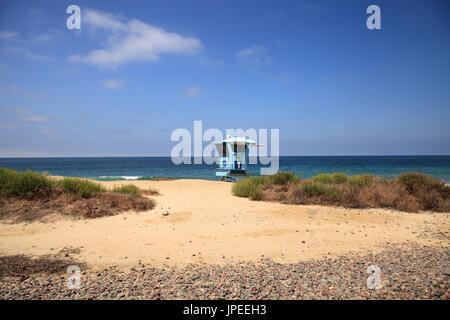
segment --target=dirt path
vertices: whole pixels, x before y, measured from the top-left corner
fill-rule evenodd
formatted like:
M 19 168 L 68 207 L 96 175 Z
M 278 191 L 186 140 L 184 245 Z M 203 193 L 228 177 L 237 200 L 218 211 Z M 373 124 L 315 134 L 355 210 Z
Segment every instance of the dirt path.
M 151 197 L 157 201 L 156 209 L 142 213 L 127 212 L 116 216 L 87 220 L 55 219 L 46 223 L 36 222 L 28 224 L 0 224 L 0 255 L 26 254 L 39 255 L 55 253 L 64 248 L 81 248 L 77 258 L 97 270 L 111 264 L 126 268 L 142 263 L 156 265 L 183 265 L 189 263 L 209 263 L 220 264 L 242 261 L 257 261 L 264 257 L 283 263 L 294 263 L 304 259 L 339 256 L 351 252 L 362 253 L 378 253 L 387 245 L 404 245 L 413 243 L 448 248 L 448 237 L 450 229 L 449 213 L 407 213 L 381 209 L 351 209 L 316 206 L 301 206 L 264 202 L 257 202 L 232 196 L 230 183 L 198 180 L 178 180 L 174 181 L 138 181 L 132 182 L 143 189 L 150 187 L 158 188 L 161 195 Z M 103 182 L 108 187 L 126 182 Z

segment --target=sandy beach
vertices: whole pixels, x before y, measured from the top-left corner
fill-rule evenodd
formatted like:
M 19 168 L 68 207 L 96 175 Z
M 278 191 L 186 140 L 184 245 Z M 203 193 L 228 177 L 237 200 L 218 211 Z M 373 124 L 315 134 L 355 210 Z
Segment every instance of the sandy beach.
M 183 1 L 85 1 L 55 5 L 53 1 L 17 1 L 1 6 L 0 51 L 0 300 L 121 300 L 125 299 L 164 300 L 201 300 L 156 304 L 168 318 L 221 318 L 220 312 L 235 310 L 225 318 L 241 317 L 283 318 L 278 310 L 301 315 L 305 304 L 258 302 L 262 300 L 397 300 L 450 300 L 450 89 L 449 1 L 435 0 L 407 3 L 396 1 L 268 1 L 249 2 Z M 225 303 L 228 308 L 202 300 L 238 300 Z M 414 31 L 414 41 L 406 41 Z
M 387 246 L 401 248 L 413 245 L 439 247 L 448 250 L 449 214 L 428 212 L 410 213 L 381 209 L 350 209 L 338 207 L 287 205 L 279 203 L 256 201 L 232 196 L 230 183 L 201 180 L 174 180 L 170 181 L 123 181 L 101 182 L 106 187 L 123 184 L 132 183 L 142 189 L 157 188 L 161 195 L 149 196 L 158 203 L 153 210 L 138 213 L 129 211 L 110 217 L 75 220 L 54 215 L 43 222 L 22 223 L 18 224 L 0 223 L 0 251 L 3 256 L 21 254 L 37 256 L 55 253 L 65 248 L 80 249 L 75 259 L 86 263 L 91 270 L 99 270 L 111 265 L 126 270 L 140 263 L 157 266 L 184 266 L 191 263 L 202 263 L 222 265 L 243 262 L 256 262 L 265 258 L 281 263 L 292 263 L 312 259 L 332 258 L 348 254 L 377 254 Z

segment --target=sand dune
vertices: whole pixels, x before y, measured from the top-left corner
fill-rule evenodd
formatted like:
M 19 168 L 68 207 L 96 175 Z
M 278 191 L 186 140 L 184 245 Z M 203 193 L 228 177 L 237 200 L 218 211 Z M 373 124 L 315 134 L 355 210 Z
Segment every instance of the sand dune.
M 36 222 L 25 224 L 0 224 L 0 250 L 2 255 L 22 254 L 39 255 L 55 253 L 64 248 L 81 248 L 77 259 L 84 261 L 94 269 L 112 265 L 128 268 L 139 263 L 158 265 L 183 265 L 189 263 L 209 263 L 220 264 L 244 261 L 257 261 L 263 257 L 270 258 L 277 262 L 295 262 L 306 259 L 343 255 L 350 252 L 362 253 L 380 251 L 388 244 L 401 246 L 412 243 L 448 247 L 448 242 L 443 240 L 450 230 L 448 213 L 433 213 L 427 212 L 416 214 L 380 209 L 352 209 L 317 206 L 302 206 L 265 202 L 258 202 L 232 196 L 230 183 L 199 180 L 177 180 L 173 181 L 132 181 L 143 190 L 149 187 L 159 188 L 161 195 L 151 197 L 157 201 L 156 209 L 140 213 L 128 212 L 115 216 L 88 220 L 73 220 L 66 218 L 56 218 L 46 223 Z M 126 181 L 102 182 L 107 187 L 131 182 Z

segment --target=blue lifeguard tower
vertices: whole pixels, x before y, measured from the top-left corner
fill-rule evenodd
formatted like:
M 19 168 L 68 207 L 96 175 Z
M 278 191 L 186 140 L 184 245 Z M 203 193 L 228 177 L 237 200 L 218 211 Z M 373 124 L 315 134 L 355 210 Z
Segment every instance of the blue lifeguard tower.
M 251 146 L 256 146 L 256 142 L 252 140 L 241 137 L 234 137 L 226 136 L 228 137 L 221 142 L 215 143 L 219 156 L 218 163 L 218 167 L 216 171 L 216 181 L 219 177 L 223 181 L 233 181 L 237 180 L 232 176 L 248 176 L 247 167 L 249 156 L 249 151 Z

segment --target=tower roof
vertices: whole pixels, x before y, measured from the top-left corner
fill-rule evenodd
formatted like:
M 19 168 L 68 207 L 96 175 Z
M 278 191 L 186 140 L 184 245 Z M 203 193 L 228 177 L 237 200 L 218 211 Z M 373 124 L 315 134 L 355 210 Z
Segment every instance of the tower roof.
M 214 144 L 227 143 L 234 143 L 243 144 L 243 143 L 252 145 L 256 145 L 256 142 L 250 139 L 246 139 L 245 137 L 228 137 L 225 139 L 221 141 L 223 142 L 217 142 Z

